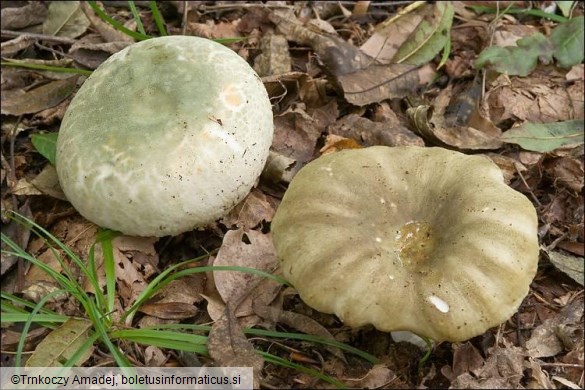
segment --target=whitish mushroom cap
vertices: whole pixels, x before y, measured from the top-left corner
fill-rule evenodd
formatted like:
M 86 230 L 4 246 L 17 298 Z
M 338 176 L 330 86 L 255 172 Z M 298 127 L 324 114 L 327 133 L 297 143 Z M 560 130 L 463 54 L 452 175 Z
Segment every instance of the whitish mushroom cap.
M 263 169 L 273 134 L 273 121 L 270 101 L 261 80 L 247 63 L 233 51 L 215 42 L 201 38 L 182 36 L 168 36 L 144 41 L 130 46 L 110 57 L 85 82 L 71 103 L 62 122 L 57 145 L 57 171 L 61 185 L 68 199 L 83 216 L 97 224 L 132 235 L 149 236 L 174 235 L 209 223 L 222 216 L 247 195 Z
M 440 148 L 398 147 L 372 147 L 365 149 L 343 151 L 318 158 L 299 171 L 292 181 L 272 222 L 273 239 L 285 275 L 294 285 L 305 302 L 319 311 L 336 314 L 343 322 L 354 327 L 370 324 L 383 331 L 405 330 L 439 341 L 457 341 L 469 339 L 507 320 L 516 310 L 526 295 L 537 268 L 539 250 L 536 211 L 528 198 L 505 185 L 500 169 L 486 157 L 470 156 Z

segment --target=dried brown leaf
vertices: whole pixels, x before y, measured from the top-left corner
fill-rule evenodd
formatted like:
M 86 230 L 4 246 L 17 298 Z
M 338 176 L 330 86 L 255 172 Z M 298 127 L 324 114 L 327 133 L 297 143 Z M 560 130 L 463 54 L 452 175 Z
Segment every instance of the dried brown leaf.
M 489 104 L 489 115 L 494 124 L 498 125 L 507 120 L 536 123 L 548 123 L 582 118 L 583 110 L 578 110 L 583 104 L 582 83 L 575 83 L 581 85 L 580 103 L 576 101 L 568 94 L 567 87 L 557 78 L 545 75 L 534 74 L 529 77 L 509 77 L 505 75 L 501 75 L 490 85 L 490 89 L 486 93 L 486 99 Z M 575 97 L 579 100 L 578 93 Z
M 222 223 L 229 227 L 243 228 L 245 230 L 251 229 L 256 227 L 263 221 L 270 222 L 275 212 L 275 205 L 276 201 L 258 189 L 253 189 L 247 196 L 222 219 Z
M 17 116 L 22 114 L 35 113 L 57 105 L 71 94 L 75 89 L 79 76 L 75 76 L 62 80 L 53 81 L 44 85 L 22 93 L 6 95 L 3 92 L 3 98 L 1 102 L 1 112 L 5 115 L 13 115 Z
M 424 146 L 423 140 L 418 136 L 409 130 L 401 126 L 390 126 L 385 123 L 374 122 L 366 118 L 361 117 L 355 114 L 351 114 L 342 118 L 328 128 L 329 133 L 353 139 L 366 146 L 380 145 L 393 146 Z
M 376 103 L 386 99 L 401 98 L 413 93 L 422 84 L 420 75 L 418 71 L 421 67 L 407 64 L 390 64 L 386 65 L 373 65 L 366 68 L 336 76 L 345 98 L 350 103 L 359 106 L 363 106 L 372 103 Z
M 525 349 L 511 345 L 504 339 L 504 347 L 496 346 L 489 351 L 488 356 L 485 362 L 481 367 L 474 370 L 474 375 L 467 372 L 455 378 L 451 383 L 451 388 L 456 389 L 464 389 L 468 388 L 479 389 L 499 389 L 518 388 L 523 377 L 525 354 Z
M 336 152 L 341 150 L 348 149 L 357 149 L 363 147 L 353 139 L 347 138 L 332 134 L 331 134 L 326 137 L 325 144 L 320 150 L 323 155 Z
M 210 355 L 215 361 L 217 366 L 226 367 L 253 367 L 254 373 L 254 388 L 259 388 L 259 378 L 263 365 L 264 361 L 255 351 L 254 347 L 246 338 L 236 319 L 234 312 L 229 305 L 226 305 L 225 314 L 214 323 L 208 337 L 207 347 Z
M 85 36 L 71 46 L 69 53 L 76 62 L 90 69 L 95 69 L 113 54 L 127 47 L 132 42 L 124 41 L 101 42 L 100 37 L 96 34 L 95 34 Z
M 11 7 L 9 4 L 6 8 L 2 8 L 1 15 L 1 20 L 2 28 L 10 30 L 19 30 L 31 26 L 41 24 L 44 20 L 47 14 L 47 8 L 45 3 L 33 1 L 34 2 L 20 3 L 21 6 L 17 7 Z
M 270 181 L 274 183 L 284 182 L 289 183 L 294 175 L 294 171 L 292 169 L 296 163 L 296 160 L 290 158 L 276 152 L 270 151 L 266 164 L 262 173 L 262 178 Z
M 385 64 L 390 63 L 392 59 L 400 47 L 415 29 L 422 20 L 424 15 L 415 12 L 401 13 L 396 16 L 388 19 L 377 26 L 374 33 L 361 47 L 362 51 L 372 57 Z
M 155 237 L 143 237 L 117 236 L 112 242 L 116 273 L 116 277 L 118 284 L 118 292 L 124 304 L 123 309 L 127 308 L 132 305 L 140 293 L 146 288 L 148 279 L 153 275 L 156 270 L 155 265 L 158 264 L 158 255 L 154 249 Z
M 87 2 L 81 2 L 81 7 L 85 15 L 91 23 L 104 39 L 107 42 L 114 42 L 119 41 L 134 42 L 133 38 L 122 32 L 114 28 L 111 24 L 107 23 L 100 18 L 93 10 Z
M 571 326 L 580 325 L 582 328 L 583 308 L 583 299 L 578 299 L 564 308 L 558 315 L 551 319 L 546 320 L 533 331 L 531 337 L 526 343 L 526 347 L 530 356 L 534 358 L 554 356 L 560 353 L 564 348 L 563 340 L 558 336 L 559 329 L 563 326 Z
M 374 60 L 356 47 L 335 36 L 325 35 L 311 30 L 303 26 L 301 22 L 297 20 L 292 11 L 286 11 L 278 10 L 270 13 L 269 18 L 276 26 L 278 31 L 288 39 L 297 43 L 310 46 L 318 56 L 326 71 L 332 75 L 337 76 L 353 72 L 359 69 L 364 69 Z
M 357 388 L 370 389 L 387 388 L 384 387 L 397 380 L 398 378 L 395 372 L 391 370 L 383 364 L 377 364 L 372 367 L 368 372 L 365 377 L 361 378 L 356 381 L 351 381 L 352 387 Z
M 260 76 L 266 76 L 290 73 L 292 66 L 289 50 L 288 42 L 284 36 L 267 33 L 262 37 L 260 44 L 261 54 L 255 57 L 254 68 Z
M 324 129 L 318 128 L 318 124 L 313 118 L 300 108 L 294 108 L 274 117 L 274 122 L 275 130 L 272 148 L 275 152 L 295 160 L 299 163 L 303 163 L 311 160 L 314 155 L 317 141 Z
M 448 106 L 452 96 L 452 86 L 449 86 L 442 90 L 434 101 L 432 106 L 422 104 L 408 108 L 407 113 L 415 129 L 425 140 L 439 146 L 455 148 L 461 150 L 493 149 L 497 149 L 501 147 L 502 143 L 499 139 L 501 135 L 501 131 L 488 121 L 480 116 L 479 109 L 476 103 L 475 110 L 475 114 L 470 115 L 469 120 L 470 125 L 459 124 L 454 124 L 450 126 L 446 123 L 444 114 Z M 470 127 L 472 123 L 481 129 Z
M 140 306 L 139 311 L 158 318 L 165 319 L 181 320 L 193 317 L 197 314 L 198 310 L 194 305 L 180 302 L 165 302 L 161 303 L 157 302 L 158 303 L 146 303 Z
M 254 308 L 255 313 L 261 317 L 275 323 L 280 323 L 286 325 L 303 333 L 319 336 L 325 339 L 334 341 L 335 339 L 329 331 L 322 325 L 308 316 L 290 311 L 284 311 L 263 305 L 256 305 L 255 303 Z M 345 361 L 345 357 L 343 353 L 340 349 L 332 347 L 326 347 L 327 350 L 335 356 Z
M 271 272 L 279 266 L 271 237 L 260 232 L 252 230 L 246 232 L 242 229 L 228 231 L 225 236 L 220 249 L 213 263 L 214 266 L 241 266 Z M 260 285 L 261 277 L 249 273 L 232 271 L 214 271 L 213 276 L 217 290 L 224 302 L 232 304 L 238 317 L 253 314 L 252 301 L 254 294 L 259 294 L 256 290 Z M 272 289 L 276 283 L 272 281 L 263 288 Z

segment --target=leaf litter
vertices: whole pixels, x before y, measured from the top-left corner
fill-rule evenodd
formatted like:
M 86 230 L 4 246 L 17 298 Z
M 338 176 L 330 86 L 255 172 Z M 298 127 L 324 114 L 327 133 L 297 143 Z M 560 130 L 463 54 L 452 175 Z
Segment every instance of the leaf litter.
M 158 241 L 121 236 L 112 240 L 117 274 L 116 318 L 129 308 L 154 277 L 171 264 L 218 250 L 218 254 L 193 266 L 218 265 L 240 266 L 279 272 L 269 233 L 269 223 L 289 181 L 301 167 L 324 152 L 375 145 L 434 145 L 488 156 L 502 168 L 507 183 L 533 200 L 539 214 L 539 237 L 544 252 L 538 274 L 520 311 L 505 324 L 465 343 L 437 344 L 428 362 L 418 371 L 419 348 L 392 342 L 386 335 L 369 328 L 350 330 L 333 317 L 309 309 L 290 288 L 251 275 L 230 271 L 208 272 L 173 281 L 144 303 L 131 326 L 214 322 L 207 345 L 210 356 L 197 358 L 220 365 L 254 365 L 255 384 L 270 387 L 324 387 L 323 382 L 293 369 L 264 364 L 253 349 L 268 349 L 278 356 L 322 371 L 354 388 L 448 387 L 457 388 L 583 388 L 583 100 L 582 27 L 583 4 L 575 5 L 570 21 L 554 23 L 538 17 L 481 13 L 462 2 L 412 3 L 405 6 L 364 2 L 347 5 L 324 3 L 244 6 L 226 1 L 220 5 L 168 3 L 161 7 L 171 33 L 220 38 L 248 37 L 229 45 L 261 73 L 275 112 L 275 134 L 270 159 L 256 189 L 227 216 L 209 228 Z M 2 210 L 32 211 L 28 214 L 85 260 L 99 230 L 79 216 L 62 199 L 45 157 L 52 154 L 39 145 L 40 134 L 55 134 L 73 91 L 83 79 L 54 71 L 3 66 L 2 93 Z M 70 10 L 58 16 L 54 3 L 7 5 L 2 11 L 3 33 L 2 56 L 14 63 L 94 69 L 107 58 L 133 40 L 99 18 L 85 2 L 69 4 Z M 339 341 L 376 354 L 382 363 L 374 366 L 336 348 L 304 342 L 245 338 L 243 326 L 301 332 Z M 53 282 L 34 266 L 21 275 L 25 285 L 3 281 L 24 271 L 2 256 L 3 291 L 21 292 L 34 301 L 54 290 Z M 6 233 L 55 270 L 60 268 L 55 252 L 8 221 Z M 175 364 L 173 354 L 153 346 L 135 346 L 143 350 L 133 358 L 148 365 Z M 51 350 L 45 345 L 62 330 L 29 333 L 26 345 L 40 354 Z M 75 301 L 65 296 L 48 301 L 47 306 L 62 314 L 75 315 L 79 310 Z M 106 5 L 105 11 L 132 26 L 131 13 L 117 5 Z M 100 245 L 94 247 L 100 289 L 105 286 Z M 3 347 L 14 350 L 15 329 L 3 329 Z M 146 32 L 157 34 L 153 19 L 139 6 Z M 82 280 L 88 293 L 94 287 Z

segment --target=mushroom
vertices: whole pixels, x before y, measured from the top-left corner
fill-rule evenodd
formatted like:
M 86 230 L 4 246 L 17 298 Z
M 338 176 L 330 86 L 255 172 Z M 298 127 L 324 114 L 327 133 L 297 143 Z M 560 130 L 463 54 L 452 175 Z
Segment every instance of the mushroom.
M 520 305 L 536 272 L 539 252 L 536 211 L 528 198 L 504 184 L 501 170 L 486 157 L 470 156 L 440 148 L 374 146 L 366 149 L 347 150 L 320 157 L 302 168 L 293 179 L 272 221 L 273 240 L 284 274 L 298 290 L 300 296 L 308 305 L 321 312 L 334 313 L 345 323 L 353 327 L 371 324 L 381 331 L 409 331 L 436 341 L 462 341 L 478 335 L 508 319 Z
M 174 235 L 210 223 L 224 215 L 248 194 L 263 169 L 273 137 L 273 120 L 270 100 L 261 80 L 245 60 L 221 44 L 202 38 L 183 36 L 169 36 L 136 43 L 111 56 L 86 80 L 72 101 L 62 121 L 57 144 L 56 166 L 60 183 L 67 198 L 84 217 L 99 225 L 131 235 L 148 236 Z

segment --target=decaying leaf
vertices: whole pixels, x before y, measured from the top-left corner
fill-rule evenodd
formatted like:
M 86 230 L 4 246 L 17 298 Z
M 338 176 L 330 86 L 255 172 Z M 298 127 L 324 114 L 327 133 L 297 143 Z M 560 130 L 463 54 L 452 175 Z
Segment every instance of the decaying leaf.
M 360 48 L 364 53 L 384 64 L 390 63 L 400 47 L 408 38 L 420 23 L 427 12 L 431 9 L 430 5 L 425 7 L 422 2 L 415 2 L 397 13 L 397 15 L 393 16 L 376 26 L 374 33 Z
M 255 58 L 254 68 L 260 76 L 265 76 L 283 74 L 289 73 L 291 70 L 291 60 L 289 50 L 288 41 L 283 36 L 270 33 L 266 33 L 261 41 L 261 54 Z
M 108 23 L 107 23 L 100 18 L 86 2 L 80 2 L 81 8 L 85 15 L 89 20 L 90 22 L 105 40 L 107 42 L 115 42 L 119 41 L 134 42 L 133 38 L 122 32 L 118 30 Z
M 91 23 L 89 21 L 81 9 L 79 1 L 54 1 L 49 4 L 47 17 L 43 23 L 43 34 L 62 36 L 71 38 L 75 38 L 84 33 Z
M 439 93 L 432 106 L 424 104 L 416 105 L 407 109 L 407 113 L 416 131 L 426 140 L 436 145 L 446 147 L 453 147 L 460 150 L 495 149 L 501 147 L 500 134 L 500 130 L 496 127 L 479 113 L 478 103 L 476 102 L 466 124 L 457 125 L 458 121 L 451 121 L 455 123 L 450 126 L 446 123 L 445 112 L 449 105 L 452 87 L 450 85 Z M 480 130 L 472 126 L 481 127 Z
M 363 53 L 356 47 L 335 36 L 327 35 L 312 31 L 303 25 L 294 15 L 291 11 L 283 11 L 277 10 L 269 14 L 269 19 L 275 24 L 277 28 L 287 39 L 301 44 L 308 45 L 316 52 L 327 71 L 336 76 L 349 73 L 359 69 L 363 69 L 372 63 L 372 58 Z
M 582 286 L 584 286 L 585 282 L 585 278 L 584 274 L 585 270 L 585 265 L 584 260 L 581 256 L 581 258 L 556 251 L 552 251 L 548 253 L 549 259 L 554 266 L 574 280 Z
M 73 356 L 85 342 L 89 336 L 88 332 L 92 325 L 91 321 L 87 320 L 70 318 L 59 327 L 53 331 L 38 344 L 34 352 L 28 360 L 26 364 L 27 367 L 62 367 L 63 363 Z M 91 357 L 94 347 L 90 347 L 80 356 L 74 364 L 80 366 Z
M 312 159 L 315 151 L 317 141 L 324 129 L 321 124 L 299 107 L 296 107 L 274 117 L 274 128 L 273 151 L 297 161 L 297 166 L 292 169 L 298 171 L 298 165 L 308 161 Z
M 31 180 L 29 180 L 22 178 L 10 192 L 16 195 L 48 195 L 61 200 L 67 200 L 65 195 L 60 187 L 55 167 L 51 165 L 47 164 L 39 174 Z

